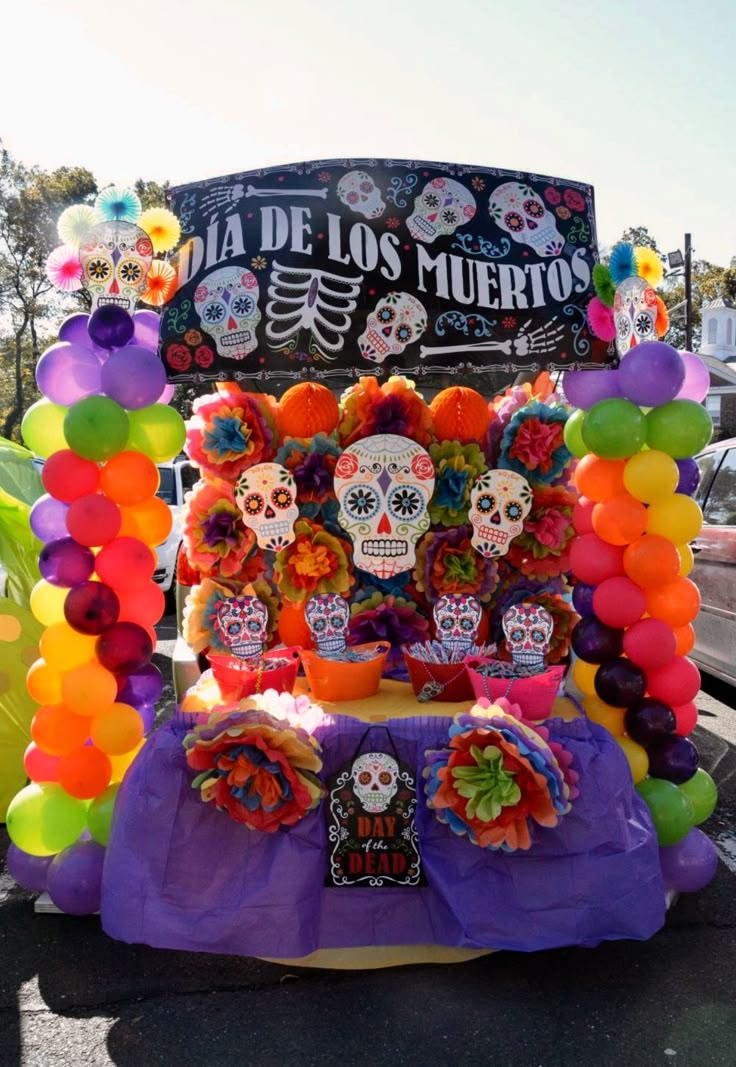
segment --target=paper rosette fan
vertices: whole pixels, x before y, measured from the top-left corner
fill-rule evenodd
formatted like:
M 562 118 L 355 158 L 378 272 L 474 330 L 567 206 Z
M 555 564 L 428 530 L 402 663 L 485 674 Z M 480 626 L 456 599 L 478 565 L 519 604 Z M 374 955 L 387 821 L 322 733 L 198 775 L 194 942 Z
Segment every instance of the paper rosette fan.
M 76 204 L 65 209 L 58 219 L 57 230 L 61 241 L 74 249 L 78 248 L 86 232 L 101 220 L 92 206 L 84 204 Z
M 498 704 L 485 706 L 478 704 L 469 713 L 456 716 L 449 732 L 449 748 L 425 752 L 425 789 L 428 807 L 458 835 L 468 835 L 470 841 L 478 847 L 509 852 L 532 847 L 534 825 L 553 828 L 570 808 L 576 777 L 569 769 L 570 757 L 559 744 L 554 751 L 546 739 L 546 731 L 533 728 L 511 713 L 514 707 L 506 704 L 507 711 Z
M 235 821 L 253 830 L 273 832 L 281 827 L 294 825 L 318 805 L 324 790 L 317 776 L 322 766 L 320 747 L 311 735 L 288 719 L 276 717 L 254 705 L 263 701 L 244 701 L 227 715 L 222 709 L 184 738 L 187 764 L 198 773 L 191 786 L 199 789 L 203 800 L 226 812 Z
M 172 298 L 177 289 L 177 276 L 173 267 L 164 261 L 154 259 L 146 277 L 146 288 L 140 297 L 141 301 L 153 306 L 163 306 Z
M 102 221 L 136 223 L 141 214 L 141 202 L 134 190 L 112 186 L 101 191 L 98 195 L 95 202 L 95 212 Z
M 181 234 L 181 228 L 178 219 L 174 213 L 165 208 L 149 208 L 140 215 L 137 223 L 148 235 L 151 240 L 155 253 L 165 253 L 171 251 L 179 241 Z
M 83 270 L 77 249 L 69 245 L 61 245 L 52 251 L 46 260 L 45 269 L 49 281 L 58 289 L 65 292 L 73 292 L 82 288 L 82 278 Z

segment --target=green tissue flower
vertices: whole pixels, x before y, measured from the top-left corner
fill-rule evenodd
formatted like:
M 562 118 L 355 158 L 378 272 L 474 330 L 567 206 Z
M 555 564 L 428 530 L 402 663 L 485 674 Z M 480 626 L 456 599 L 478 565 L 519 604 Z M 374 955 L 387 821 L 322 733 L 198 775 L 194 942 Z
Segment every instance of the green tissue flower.
M 477 818 L 485 823 L 497 819 L 504 806 L 517 804 L 521 798 L 521 792 L 514 780 L 514 774 L 503 767 L 501 750 L 491 745 L 481 750 L 478 746 L 471 746 L 470 753 L 477 764 L 452 767 L 453 778 L 457 780 L 456 791 L 467 800 L 467 814 L 469 818 Z

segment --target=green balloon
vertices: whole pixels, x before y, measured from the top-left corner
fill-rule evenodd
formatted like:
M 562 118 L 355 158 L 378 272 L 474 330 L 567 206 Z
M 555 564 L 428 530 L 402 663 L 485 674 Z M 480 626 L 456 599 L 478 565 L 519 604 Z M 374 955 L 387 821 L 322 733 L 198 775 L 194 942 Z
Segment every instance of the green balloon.
M 64 421 L 64 430 L 69 447 L 79 455 L 87 459 L 100 462 L 106 461 L 123 449 L 127 439 L 129 427 L 128 416 L 124 408 L 109 398 L 102 396 L 89 396 L 75 403 L 69 410 Z
M 711 439 L 713 426 L 711 417 L 704 407 L 692 400 L 684 399 L 670 402 L 653 408 L 646 416 L 647 430 L 647 443 L 649 447 L 666 453 L 675 459 L 691 457 L 701 451 Z
M 40 457 L 47 458 L 55 452 L 68 447 L 64 432 L 64 421 L 69 409 L 43 398 L 29 407 L 22 418 L 21 433 L 26 446 Z
M 582 458 L 590 452 L 585 444 L 582 437 L 582 430 L 585 417 L 585 412 L 579 408 L 568 418 L 564 428 L 564 442 L 569 451 L 577 458 Z
M 186 437 L 186 427 L 183 419 L 177 411 L 165 404 L 158 403 L 147 407 L 129 412 L 130 428 L 126 448 L 144 453 L 155 463 L 161 463 L 172 459 L 182 450 Z
M 43 856 L 56 854 L 76 841 L 86 827 L 86 805 L 82 800 L 69 796 L 58 783 L 31 783 L 19 792 L 12 800 L 7 812 L 7 827 L 10 838 L 20 849 L 32 855 Z
M 703 768 L 698 768 L 693 777 L 679 786 L 680 791 L 688 797 L 692 805 L 694 813 L 694 824 L 698 825 L 707 820 L 714 811 L 718 797 L 717 787 L 712 777 Z
M 609 398 L 594 404 L 586 413 L 581 432 L 582 439 L 586 447 L 597 455 L 607 459 L 619 459 L 626 458 L 640 451 L 646 440 L 646 419 L 639 407 L 626 399 L 616 398 Z
M 93 839 L 98 843 L 104 846 L 108 844 L 111 823 L 117 795 L 119 788 L 119 783 L 114 783 L 109 786 L 90 803 L 87 812 L 87 825 Z
M 648 806 L 657 834 L 658 841 L 661 846 L 673 845 L 685 837 L 694 824 L 694 814 L 692 802 L 675 784 L 667 780 L 649 777 L 635 787 Z

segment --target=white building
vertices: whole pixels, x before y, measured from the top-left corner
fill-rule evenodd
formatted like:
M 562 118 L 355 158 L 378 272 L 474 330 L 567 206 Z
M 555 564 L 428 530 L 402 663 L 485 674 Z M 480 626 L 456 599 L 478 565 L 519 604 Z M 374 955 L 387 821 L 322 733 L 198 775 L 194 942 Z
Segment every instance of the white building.
M 702 306 L 701 347 L 698 353 L 710 370 L 711 385 L 704 404 L 713 418 L 714 428 L 719 437 L 736 436 L 736 308 L 729 301 L 719 298 Z

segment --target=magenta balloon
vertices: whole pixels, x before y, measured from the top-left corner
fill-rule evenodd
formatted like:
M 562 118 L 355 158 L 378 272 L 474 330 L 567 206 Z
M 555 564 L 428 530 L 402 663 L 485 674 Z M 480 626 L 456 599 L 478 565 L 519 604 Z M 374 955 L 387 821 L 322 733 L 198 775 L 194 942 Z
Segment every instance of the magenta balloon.
M 58 500 L 46 493 L 36 501 L 31 509 L 30 516 L 30 526 L 36 537 L 43 542 L 48 542 L 68 537 L 68 532 L 66 524 L 66 515 L 68 511 L 69 505 Z
M 570 404 L 585 411 L 601 400 L 620 397 L 621 395 L 618 379 L 618 372 L 616 368 L 586 371 L 566 371 L 563 380 L 563 390 Z
M 119 674 L 129 674 L 139 671 L 149 663 L 153 653 L 153 645 L 147 630 L 135 623 L 123 620 L 110 627 L 96 641 L 96 655 L 101 665 L 112 672 Z
M 680 354 L 685 370 L 684 381 L 675 399 L 690 399 L 700 403 L 705 397 L 710 386 L 710 373 L 704 362 L 697 355 L 683 350 Z
M 100 363 L 94 352 L 78 343 L 60 342 L 48 348 L 37 363 L 35 375 L 39 390 L 54 403 L 65 406 L 70 406 L 85 397 L 99 393 L 101 389 L 100 381 L 101 375 Z
M 59 340 L 62 341 L 80 344 L 88 348 L 92 348 L 92 342 L 88 333 L 88 326 L 89 316 L 85 313 L 75 313 L 66 318 L 59 329 Z
M 74 915 L 90 915 L 99 910 L 105 848 L 94 841 L 79 841 L 60 852 L 53 860 L 48 870 L 47 889 L 53 903 L 63 912 Z
M 112 353 L 101 370 L 102 387 L 106 395 L 128 410 L 135 410 L 150 406 L 155 403 L 166 385 L 166 373 L 163 364 L 153 352 L 146 348 L 139 346 L 128 345 Z
M 153 351 L 157 351 L 158 347 L 160 323 L 160 317 L 156 312 L 149 310 L 140 310 L 133 314 L 134 333 L 130 344 L 143 346 Z
M 26 853 L 11 842 L 6 855 L 6 861 L 9 874 L 18 885 L 30 892 L 42 894 L 46 889 L 48 870 L 55 856 L 37 856 Z
M 73 629 L 89 635 L 100 635 L 116 623 L 120 612 L 120 604 L 117 596 L 110 587 L 101 582 L 85 581 L 72 588 L 68 594 L 64 603 L 64 612 L 66 620 Z
M 674 845 L 660 848 L 659 852 L 663 881 L 665 889 L 677 892 L 695 892 L 704 888 L 714 877 L 718 863 L 718 856 L 714 844 L 705 833 L 697 828 L 692 828 L 687 835 Z

